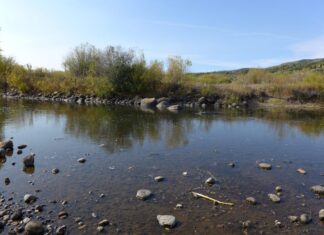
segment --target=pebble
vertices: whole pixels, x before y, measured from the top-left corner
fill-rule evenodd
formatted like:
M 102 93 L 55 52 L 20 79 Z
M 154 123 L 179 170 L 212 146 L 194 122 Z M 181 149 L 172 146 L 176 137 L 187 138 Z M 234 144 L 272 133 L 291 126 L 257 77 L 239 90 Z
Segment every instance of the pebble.
M 19 145 L 17 148 L 21 150 L 27 147 L 27 145 L 25 144 L 21 144 L 23 145 Z
M 272 165 L 268 163 L 260 163 L 259 162 L 258 167 L 265 170 L 271 170 L 272 169 Z
M 292 223 L 294 223 L 298 221 L 298 216 L 288 216 L 289 221 Z
M 233 162 L 232 162 L 227 165 L 233 168 L 235 167 L 235 163 Z
M 109 221 L 106 219 L 102 220 L 98 223 L 98 226 L 100 226 L 104 227 L 109 225 Z
M 105 197 L 105 193 L 104 195 L 103 193 L 99 195 L 100 198 L 104 198 Z
M 183 205 L 179 203 L 177 205 L 176 203 L 176 208 L 179 209 L 183 208 Z
M 216 183 L 216 179 L 212 177 L 209 177 L 205 182 L 205 184 L 210 185 L 210 186 L 215 184 Z
M 29 194 L 26 194 L 24 197 L 24 202 L 28 204 L 30 204 L 34 203 L 37 199 L 37 197 L 33 195 Z
M 304 168 L 299 168 L 298 167 L 297 172 L 304 175 L 307 174 L 306 170 L 302 169 Z
M 20 149 L 18 150 L 17 151 L 17 155 L 20 155 L 24 152 Z
M 280 186 L 276 186 L 275 191 L 278 192 L 282 192 L 282 188 Z
M 282 228 L 282 224 L 279 220 L 275 220 L 274 222 L 275 226 L 280 228 L 281 226 Z
M 164 181 L 165 178 L 162 176 L 158 176 L 154 177 L 154 179 L 157 183 L 158 182 Z
M 250 226 L 251 228 L 251 224 L 252 224 L 250 220 L 246 220 L 248 221 L 244 221 L 240 224 L 242 224 L 242 228 L 245 229 L 249 228 Z
M 143 200 L 145 200 L 149 198 L 152 194 L 152 192 L 150 190 L 146 189 L 141 189 L 139 190 L 138 190 L 136 194 L 136 198 Z
M 187 176 L 188 175 L 188 171 L 187 173 L 186 171 L 182 173 L 183 176 Z
M 321 209 L 319 212 L 319 219 L 322 221 L 324 221 L 324 209 Z
M 23 162 L 25 167 L 34 167 L 34 160 L 35 154 L 31 153 L 33 154 L 30 154 L 28 155 L 23 158 Z
M 45 231 L 45 230 L 41 222 L 35 221 L 29 221 L 25 226 L 25 230 L 26 234 L 31 235 L 43 235 Z
M 85 163 L 86 161 L 86 159 L 84 158 L 79 158 L 78 161 L 80 163 Z
M 249 204 L 254 205 L 258 204 L 257 203 L 256 199 L 253 197 L 247 197 L 246 200 Z
M 52 170 L 52 174 L 58 174 L 59 173 L 59 169 L 55 168 L 53 169 Z
M 66 219 L 68 217 L 68 213 L 64 211 L 60 211 L 62 212 L 59 212 L 58 217 L 61 219 Z
M 56 235 L 65 235 L 67 230 L 67 227 L 64 225 L 60 226 L 56 229 Z
M 268 194 L 269 199 L 273 202 L 275 203 L 279 203 L 281 201 L 280 197 L 274 194 Z
M 4 179 L 6 180 L 4 181 L 5 183 L 5 185 L 9 185 L 10 183 L 10 179 L 8 177 Z
M 314 193 L 321 195 L 324 195 L 324 186 L 320 185 L 314 185 L 316 186 L 312 186 L 311 189 Z
M 91 215 L 93 218 L 97 218 L 97 217 L 96 213 L 92 212 Z
M 102 226 L 98 226 L 97 229 L 98 232 L 103 232 L 104 231 L 104 227 Z
M 157 215 L 157 219 L 159 224 L 163 227 L 167 228 L 171 228 L 175 227 L 176 223 L 176 218 L 172 215 Z
M 306 224 L 307 224 L 311 222 L 311 218 L 306 214 L 302 214 L 301 216 L 300 214 L 300 219 L 301 223 Z

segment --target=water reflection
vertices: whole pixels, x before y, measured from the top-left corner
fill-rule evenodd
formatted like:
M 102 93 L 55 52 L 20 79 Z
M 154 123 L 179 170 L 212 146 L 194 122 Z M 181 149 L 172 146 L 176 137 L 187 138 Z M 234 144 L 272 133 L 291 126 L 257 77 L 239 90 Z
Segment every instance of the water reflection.
M 65 133 L 78 138 L 88 138 L 93 142 L 102 144 L 107 151 L 114 152 L 137 145 L 143 145 L 146 139 L 152 142 L 158 142 L 164 140 L 166 147 L 173 148 L 187 145 L 189 141 L 188 136 L 195 133 L 197 130 L 206 132 L 210 131 L 213 122 L 221 121 L 229 124 L 237 122 L 247 122 L 249 121 L 267 123 L 270 128 L 276 132 L 278 137 L 282 138 L 294 130 L 310 136 L 318 136 L 324 133 L 324 117 L 323 112 L 300 111 L 282 112 L 284 111 L 246 110 L 225 110 L 217 113 L 213 113 L 206 115 L 198 115 L 192 112 L 180 112 L 176 114 L 169 112 L 145 112 L 131 108 L 107 106 L 85 106 L 61 104 L 38 103 L 19 101 L 2 101 L 0 103 L 1 107 L 0 116 L 0 136 L 2 140 L 4 136 L 4 126 L 8 123 L 14 124 L 15 128 L 20 128 L 26 126 L 33 126 L 42 121 L 46 123 L 49 120 L 55 120 L 56 123 L 63 123 Z

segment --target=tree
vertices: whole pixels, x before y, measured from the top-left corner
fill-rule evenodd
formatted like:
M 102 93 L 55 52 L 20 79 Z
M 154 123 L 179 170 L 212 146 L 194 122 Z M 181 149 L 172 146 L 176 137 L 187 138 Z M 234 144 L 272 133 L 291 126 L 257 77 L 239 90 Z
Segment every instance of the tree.
M 175 84 L 179 84 L 182 80 L 185 75 L 188 71 L 188 69 L 192 64 L 190 60 L 184 59 L 179 56 L 175 56 L 173 57 L 169 57 L 168 59 L 168 63 L 167 76 L 169 80 L 170 81 Z

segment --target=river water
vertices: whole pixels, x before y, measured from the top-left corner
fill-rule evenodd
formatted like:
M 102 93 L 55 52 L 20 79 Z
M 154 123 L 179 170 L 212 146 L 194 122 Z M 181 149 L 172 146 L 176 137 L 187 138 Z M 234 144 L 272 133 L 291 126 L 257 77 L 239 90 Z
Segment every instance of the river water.
M 12 138 L 15 145 L 28 144 L 23 154 L 8 156 L 0 166 L 0 185 L 2 194 L 12 202 L 31 209 L 35 204 L 28 206 L 23 203 L 23 197 L 27 192 L 38 196 L 37 205 L 46 205 L 44 211 L 36 215 L 42 220 L 50 219 L 53 226 L 64 224 L 68 227 L 69 234 L 96 234 L 97 223 L 102 219 L 108 219 L 112 224 L 104 229 L 109 234 L 306 234 L 324 234 L 324 224 L 318 220 L 318 211 L 324 208 L 323 200 L 310 191 L 310 186 L 324 184 L 324 112 L 304 111 L 227 110 L 203 113 L 196 111 L 185 111 L 178 113 L 143 110 L 127 107 L 105 106 L 87 106 L 19 101 L 1 101 L 0 109 L 0 139 Z M 178 225 L 170 231 L 159 226 L 156 218 L 158 214 L 175 215 Z M 191 191 L 195 191 L 219 200 L 235 203 L 234 207 L 214 205 L 209 201 L 193 198 Z M 313 219 L 309 225 L 294 224 L 288 221 L 288 215 L 300 215 L 307 212 Z M 22 158 L 30 152 L 35 153 L 35 169 L 27 171 L 23 169 Z M 281 203 L 275 204 L 268 199 L 268 193 L 274 193 L 276 185 L 282 187 Z M 135 197 L 137 191 L 142 188 L 152 190 L 153 196 L 144 202 Z M 257 162 L 266 162 L 272 164 L 272 170 L 267 171 L 257 168 Z M 203 183 L 211 175 L 217 179 L 217 183 L 210 187 Z M 57 214 L 63 210 L 69 213 L 68 219 L 58 221 Z M 74 219 L 79 216 L 87 227 L 80 230 Z M 250 205 L 244 201 L 249 195 L 258 201 L 258 205 Z M 251 220 L 251 226 L 247 229 L 242 229 L 241 221 Z M 157 183 L 153 178 L 158 175 L 165 176 L 165 181 Z M 302 166 L 307 172 L 305 176 L 295 171 Z M 5 186 L 4 177 L 9 177 L 12 182 Z M 81 157 L 86 158 L 86 163 L 82 164 L 77 161 Z M 183 204 L 183 209 L 174 209 L 177 203 Z M 275 220 L 279 220 L 282 224 L 280 228 L 275 226 Z M 55 175 L 51 172 L 54 167 L 61 171 Z M 236 164 L 234 168 L 229 166 L 232 161 Z M 67 201 L 67 205 L 62 205 L 61 201 Z

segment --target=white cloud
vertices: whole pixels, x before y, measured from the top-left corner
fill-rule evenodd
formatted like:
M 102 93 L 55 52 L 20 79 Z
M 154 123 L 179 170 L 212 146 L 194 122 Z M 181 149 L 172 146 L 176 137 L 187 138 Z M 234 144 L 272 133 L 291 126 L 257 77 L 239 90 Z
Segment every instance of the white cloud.
M 323 58 L 324 56 L 324 36 L 322 36 L 317 38 L 316 38 L 302 42 L 300 42 L 291 46 L 291 48 L 296 57 L 305 58 Z

